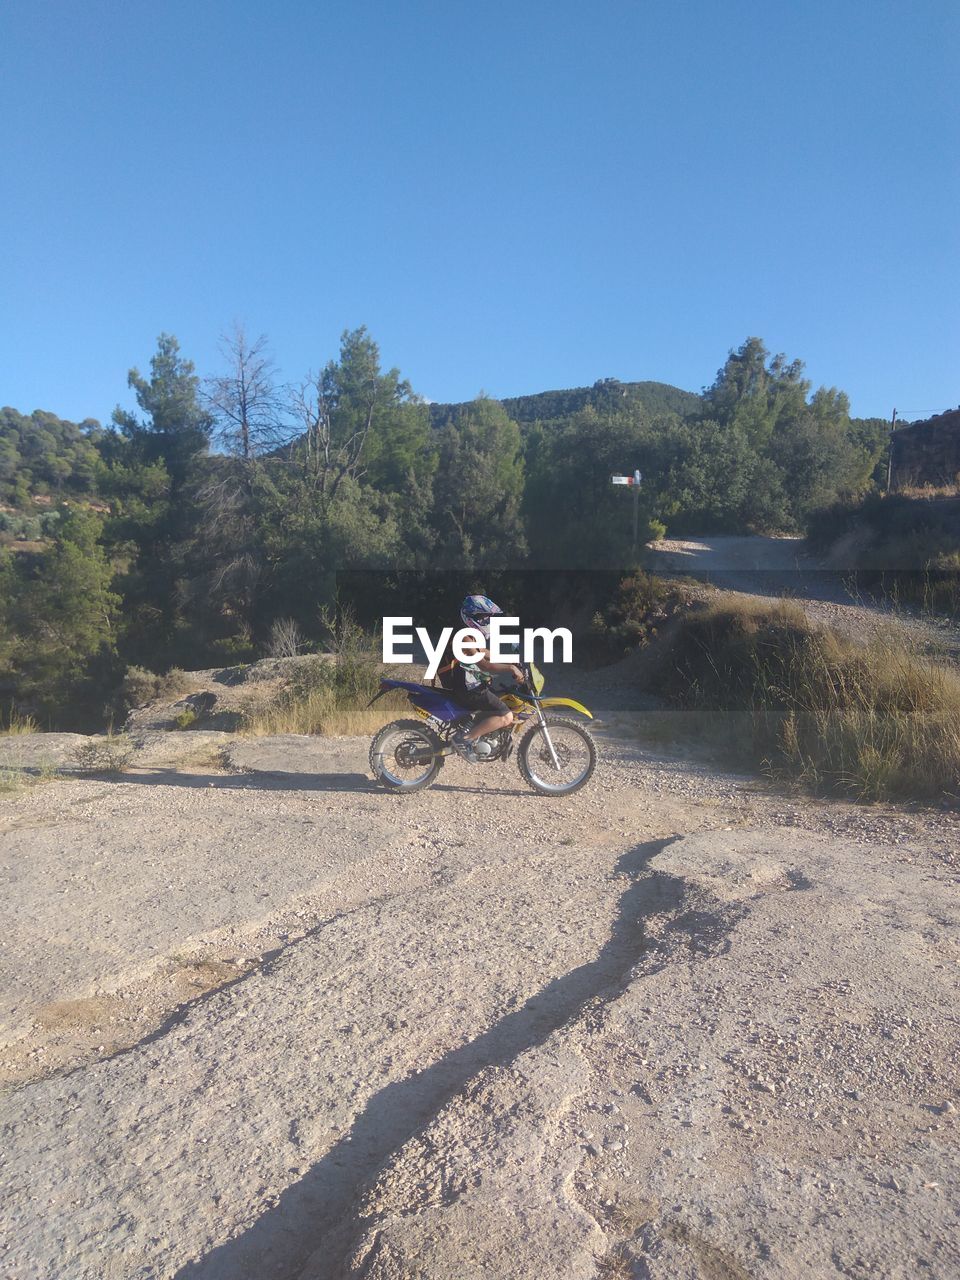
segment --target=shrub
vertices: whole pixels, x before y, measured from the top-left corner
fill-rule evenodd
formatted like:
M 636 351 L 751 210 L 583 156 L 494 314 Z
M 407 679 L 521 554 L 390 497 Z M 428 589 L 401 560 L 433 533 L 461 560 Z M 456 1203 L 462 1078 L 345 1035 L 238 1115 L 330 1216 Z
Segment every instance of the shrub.
M 122 773 L 128 766 L 135 753 L 135 745 L 124 735 L 108 735 L 98 738 L 93 738 L 77 747 L 73 753 L 73 759 L 80 772 L 91 774 Z
M 384 708 L 382 702 L 368 708 L 369 701 L 379 692 L 381 668 L 379 652 L 374 638 L 365 634 L 348 613 L 336 620 L 326 619 L 334 654 L 333 659 L 316 656 L 312 661 L 301 660 L 293 674 L 289 686 L 274 703 L 260 707 L 247 718 L 243 730 L 258 735 L 288 733 L 315 734 L 367 734 L 384 724 Z
M 121 684 L 121 697 L 125 705 L 130 708 L 142 707 L 157 697 L 159 677 L 144 668 L 136 666 L 128 667 Z
M 275 619 L 271 627 L 270 639 L 267 648 L 268 655 L 275 658 L 295 657 L 303 650 L 305 642 L 303 635 L 296 621 L 288 617 Z
M 684 597 L 680 588 L 642 571 L 638 571 L 620 581 L 614 601 L 604 610 L 595 614 L 585 647 L 581 645 L 581 653 L 590 661 L 612 661 L 647 643 L 656 636 L 660 627 L 676 609 Z
M 164 697 L 176 697 L 188 691 L 191 683 L 186 673 L 180 667 L 172 667 L 163 675 L 156 677 L 157 691 L 157 696 Z
M 174 723 L 178 729 L 183 730 L 188 729 L 194 725 L 198 718 L 196 710 L 192 707 L 186 707 L 177 714 L 174 718 Z

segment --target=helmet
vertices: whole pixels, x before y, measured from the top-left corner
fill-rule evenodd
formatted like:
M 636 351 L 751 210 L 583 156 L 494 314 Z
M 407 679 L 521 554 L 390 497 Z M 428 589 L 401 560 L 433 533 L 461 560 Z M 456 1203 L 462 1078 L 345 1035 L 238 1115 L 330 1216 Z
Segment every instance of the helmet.
M 484 595 L 467 595 L 461 604 L 460 613 L 461 618 L 466 626 L 475 628 L 489 640 L 489 620 L 492 615 L 502 615 L 504 611 L 488 597 Z

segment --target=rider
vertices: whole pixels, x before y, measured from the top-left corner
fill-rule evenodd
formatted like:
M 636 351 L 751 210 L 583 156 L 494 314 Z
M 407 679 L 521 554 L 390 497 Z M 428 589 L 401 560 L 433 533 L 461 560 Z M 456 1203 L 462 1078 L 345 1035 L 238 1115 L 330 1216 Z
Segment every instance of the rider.
M 457 704 L 472 712 L 485 712 L 485 716 L 472 727 L 459 730 L 451 739 L 455 748 L 470 761 L 478 760 L 473 744 L 484 735 L 510 726 L 513 722 L 513 714 L 502 700 L 490 688 L 491 672 L 511 672 L 519 684 L 525 679 L 522 670 L 513 663 L 495 663 L 490 660 L 488 648 L 478 649 L 473 663 L 459 663 L 448 650 L 438 672 L 441 684 Z M 503 615 L 503 610 L 485 595 L 467 595 L 461 605 L 460 616 L 464 624 L 478 631 L 489 641 L 491 615 Z

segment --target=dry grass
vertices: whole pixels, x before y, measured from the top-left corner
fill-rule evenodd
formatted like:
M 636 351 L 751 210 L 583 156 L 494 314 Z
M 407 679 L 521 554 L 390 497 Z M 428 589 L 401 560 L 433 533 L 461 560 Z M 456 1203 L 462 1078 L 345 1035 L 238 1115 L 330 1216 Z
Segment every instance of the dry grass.
M 718 598 L 685 619 L 663 674 L 664 689 L 680 706 L 719 713 L 732 741 L 742 735 L 743 743 L 773 776 L 794 778 L 814 789 L 837 792 L 862 799 L 898 798 L 955 801 L 960 799 L 960 671 L 917 655 L 896 632 L 879 634 L 865 644 L 812 625 L 797 605 L 731 596 Z
M 32 780 L 30 776 L 24 769 L 14 766 L 0 767 L 0 794 L 11 794 L 19 791 L 29 784 Z
M 397 700 L 390 695 L 371 707 L 359 701 L 355 703 L 340 699 L 330 690 L 316 690 L 301 696 L 285 696 L 250 713 L 244 720 L 241 731 L 244 735 L 267 736 L 286 734 L 305 734 L 335 736 L 360 736 L 373 734 L 397 712 Z
M 960 475 L 957 482 L 952 484 L 909 486 L 898 487 L 893 491 L 896 495 L 912 499 L 927 499 L 955 497 L 960 496 Z
M 33 717 L 20 715 L 15 709 L 11 708 L 6 724 L 0 728 L 0 736 L 16 736 L 39 732 L 39 724 Z
M 814 515 L 808 531 L 811 546 L 831 563 L 854 569 L 859 586 L 867 591 L 933 614 L 960 617 L 960 494 L 950 486 L 905 490 L 887 495 L 872 495 L 857 505 L 839 504 Z
M 919 656 L 891 636 L 883 636 L 856 650 L 839 648 L 826 641 L 807 642 L 791 656 L 802 674 L 793 691 L 768 690 L 756 711 L 758 740 L 768 742 L 770 769 L 789 773 L 816 789 L 839 790 L 867 800 L 892 798 L 960 800 L 960 673 Z
M 336 657 L 334 663 L 318 656 L 315 662 L 298 666 L 293 681 L 275 700 L 252 710 L 244 717 L 241 733 L 257 736 L 285 734 L 304 734 L 334 736 L 358 736 L 372 734 L 397 713 L 402 695 L 387 695 L 370 707 L 369 702 L 379 692 L 381 672 L 380 657 L 372 638 L 366 635 L 347 617 L 332 631 Z

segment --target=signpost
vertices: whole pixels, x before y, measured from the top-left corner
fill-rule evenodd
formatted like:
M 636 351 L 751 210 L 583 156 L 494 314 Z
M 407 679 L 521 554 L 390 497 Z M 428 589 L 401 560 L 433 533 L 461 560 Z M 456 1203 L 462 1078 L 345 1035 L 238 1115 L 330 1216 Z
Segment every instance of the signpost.
M 641 481 L 641 473 L 638 468 L 632 475 L 612 475 L 611 482 L 614 486 L 624 486 L 632 488 L 633 492 L 633 555 L 637 553 L 638 535 L 639 490 Z

